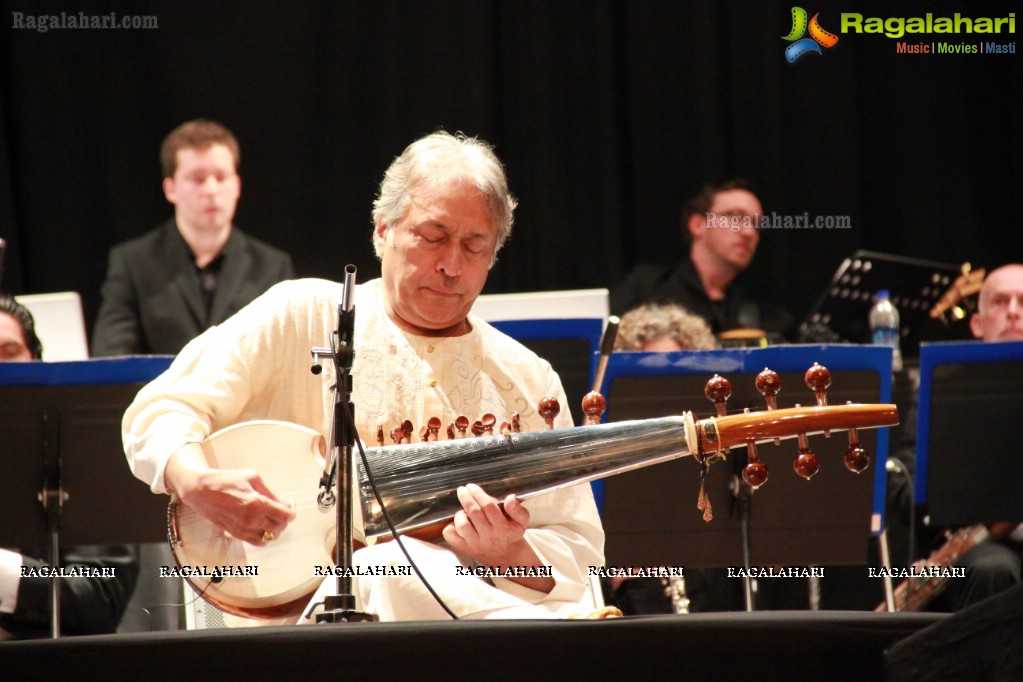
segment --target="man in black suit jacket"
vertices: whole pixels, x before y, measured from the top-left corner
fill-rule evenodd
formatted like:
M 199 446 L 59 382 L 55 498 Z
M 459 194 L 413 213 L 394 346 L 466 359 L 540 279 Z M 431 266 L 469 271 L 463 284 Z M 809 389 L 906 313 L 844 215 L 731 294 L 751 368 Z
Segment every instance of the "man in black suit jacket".
M 241 232 L 232 223 L 242 184 L 237 172 L 240 157 L 239 146 L 233 134 L 219 123 L 197 119 L 183 124 L 169 134 L 162 144 L 163 188 L 167 200 L 175 206 L 175 216 L 148 234 L 116 246 L 111 250 L 101 306 L 93 332 L 92 353 L 94 357 L 131 354 L 176 354 L 186 343 L 206 329 L 225 320 L 277 282 L 295 277 L 290 255 Z

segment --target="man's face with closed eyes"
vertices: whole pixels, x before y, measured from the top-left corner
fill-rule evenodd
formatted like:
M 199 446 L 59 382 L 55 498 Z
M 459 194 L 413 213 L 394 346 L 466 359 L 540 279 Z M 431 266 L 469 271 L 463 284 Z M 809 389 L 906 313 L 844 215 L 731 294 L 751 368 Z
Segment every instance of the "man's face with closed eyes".
M 388 312 L 393 321 L 406 331 L 427 336 L 456 336 L 468 332 L 466 316 L 482 290 L 494 258 L 498 231 L 483 196 L 474 185 L 463 180 L 455 179 L 427 192 L 422 189 L 414 189 L 407 211 L 390 227 L 381 222 L 376 226 L 375 237 L 380 248 L 384 287 Z

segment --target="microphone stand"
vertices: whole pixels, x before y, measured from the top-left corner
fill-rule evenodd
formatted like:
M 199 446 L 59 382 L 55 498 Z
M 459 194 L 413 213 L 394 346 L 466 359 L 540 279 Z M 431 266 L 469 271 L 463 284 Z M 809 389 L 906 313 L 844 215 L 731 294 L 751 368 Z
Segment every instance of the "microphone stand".
M 324 508 L 336 503 L 337 516 L 336 531 L 336 594 L 324 597 L 324 612 L 316 617 L 316 623 L 366 622 L 379 620 L 376 615 L 355 610 L 355 597 L 352 590 L 352 565 L 354 526 L 352 502 L 355 489 L 353 451 L 355 433 L 354 422 L 354 406 L 351 401 L 352 380 L 351 372 L 354 355 L 354 309 L 353 300 L 356 269 L 353 264 L 345 267 L 344 293 L 338 311 L 338 327 L 330 349 L 313 348 L 312 353 L 315 359 L 325 356 L 333 358 L 336 372 L 336 383 L 333 389 L 333 412 L 330 430 L 331 440 L 331 454 L 320 482 L 321 489 L 317 502 Z M 317 373 L 318 365 L 314 365 L 313 372 Z M 335 482 L 338 493 L 334 494 Z
M 750 525 L 752 495 L 754 490 L 739 474 L 733 473 L 730 483 L 730 489 L 734 497 L 737 511 L 740 519 L 741 541 L 745 573 L 743 580 L 745 611 L 750 612 L 756 611 L 756 582 L 751 578 Z
M 53 640 L 59 638 L 61 633 L 60 612 L 60 591 L 56 574 L 61 565 L 60 556 L 60 529 L 62 508 L 68 497 L 62 488 L 61 475 L 61 461 L 59 447 L 59 426 L 53 415 L 44 415 L 45 436 L 44 445 L 44 465 L 45 469 L 44 484 L 37 497 L 44 508 L 46 519 L 46 529 L 48 539 L 49 563 L 52 572 L 49 581 L 50 636 Z

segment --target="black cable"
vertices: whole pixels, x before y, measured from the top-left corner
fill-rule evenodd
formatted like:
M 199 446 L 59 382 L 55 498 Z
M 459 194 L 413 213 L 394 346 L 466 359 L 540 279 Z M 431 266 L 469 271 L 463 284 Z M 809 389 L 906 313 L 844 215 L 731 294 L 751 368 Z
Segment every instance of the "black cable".
M 430 584 L 409 553 L 390 518 L 384 501 L 378 490 L 355 423 L 354 416 L 349 408 L 348 397 L 339 389 L 339 401 L 343 407 L 342 413 L 347 421 L 366 473 L 366 476 L 388 528 L 397 544 L 411 567 L 423 585 L 443 610 L 454 620 L 460 619 L 445 603 Z M 339 363 L 335 334 L 331 338 L 331 346 L 335 367 L 337 386 L 340 387 L 341 369 Z M 351 504 L 351 498 L 346 503 Z

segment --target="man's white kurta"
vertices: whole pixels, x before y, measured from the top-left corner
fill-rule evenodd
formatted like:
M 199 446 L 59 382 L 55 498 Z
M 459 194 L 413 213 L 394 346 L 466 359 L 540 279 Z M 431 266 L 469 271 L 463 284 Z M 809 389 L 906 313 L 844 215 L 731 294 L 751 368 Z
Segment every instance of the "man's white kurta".
M 311 348 L 327 346 L 336 327 L 342 286 L 333 282 L 309 279 L 280 283 L 221 325 L 211 328 L 186 346 L 166 372 L 141 390 L 122 420 L 124 445 L 133 473 L 157 492 L 166 492 L 163 473 L 170 456 L 184 444 L 202 441 L 213 432 L 239 422 L 261 419 L 295 422 L 327 435 L 332 408 L 329 388 L 334 382 L 334 369 L 326 364 L 322 375 L 311 374 Z M 489 412 L 501 421 L 518 412 L 524 432 L 546 428 L 536 409 L 537 401 L 551 394 L 564 407 L 554 426 L 572 426 L 561 381 L 547 362 L 478 318 L 470 317 L 472 332 L 461 337 L 421 337 L 401 331 L 388 317 L 383 306 L 381 280 L 374 280 L 356 287 L 353 396 L 360 439 L 374 445 L 379 424 L 387 432 L 407 418 L 417 430 L 435 415 L 445 425 L 464 415 L 472 422 Z M 590 488 L 585 483 L 526 500 L 531 517 L 525 538 L 545 566 L 552 566 L 556 587 L 547 595 L 498 577 L 488 582 L 470 575 L 448 580 L 455 564 L 467 562 L 442 547 L 434 581 L 460 616 L 501 610 L 528 615 L 519 605 L 534 605 L 553 615 L 587 611 L 583 602 L 588 566 L 602 566 L 604 536 Z M 356 592 L 363 608 L 374 607 L 384 620 L 443 617 L 414 576 L 402 582 L 394 578 L 356 579 Z M 389 554 L 395 551 L 379 544 L 356 552 L 356 561 L 366 565 L 383 565 L 404 559 Z M 425 561 L 435 546 L 419 543 Z

